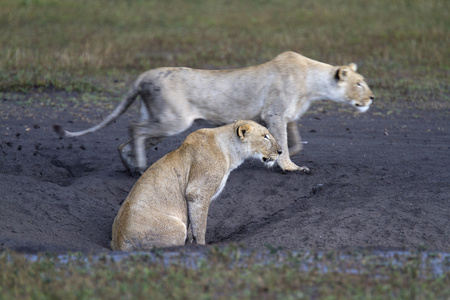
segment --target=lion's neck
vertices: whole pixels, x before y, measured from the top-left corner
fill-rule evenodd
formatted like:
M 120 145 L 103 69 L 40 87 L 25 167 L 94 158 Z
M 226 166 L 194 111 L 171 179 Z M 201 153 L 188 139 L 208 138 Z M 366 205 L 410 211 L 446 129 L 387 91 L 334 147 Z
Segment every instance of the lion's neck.
M 334 67 L 330 65 L 329 68 L 311 71 L 308 75 L 307 81 L 308 91 L 308 95 L 307 97 L 310 103 L 311 102 L 322 100 L 339 101 L 340 97 L 336 92 L 336 83 L 332 74 Z
M 243 147 L 233 130 L 229 132 L 223 132 L 217 135 L 217 143 L 220 149 L 225 156 L 227 161 L 228 168 L 228 172 L 230 172 L 237 167 L 242 164 L 245 160 L 251 156 L 248 150 Z

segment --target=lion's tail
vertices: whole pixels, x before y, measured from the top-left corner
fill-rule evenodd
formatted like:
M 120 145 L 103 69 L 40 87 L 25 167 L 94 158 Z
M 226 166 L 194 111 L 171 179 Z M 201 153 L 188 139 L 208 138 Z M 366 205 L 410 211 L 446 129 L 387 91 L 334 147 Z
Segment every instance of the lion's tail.
M 114 109 L 112 113 L 105 118 L 102 122 L 88 129 L 82 131 L 72 132 L 64 130 L 60 125 L 53 125 L 53 128 L 56 133 L 63 137 L 75 137 L 85 135 L 99 130 L 107 126 L 114 121 L 128 109 L 128 108 L 134 101 L 139 94 L 139 89 L 135 86 L 129 90 L 125 99 Z

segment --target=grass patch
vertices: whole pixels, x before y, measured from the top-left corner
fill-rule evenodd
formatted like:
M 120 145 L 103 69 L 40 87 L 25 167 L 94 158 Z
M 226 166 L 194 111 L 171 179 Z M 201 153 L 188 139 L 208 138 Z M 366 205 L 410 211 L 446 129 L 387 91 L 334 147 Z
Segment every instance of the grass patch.
M 0 91 L 21 91 L 50 86 L 59 89 L 84 92 L 97 91 L 109 91 L 114 88 L 114 80 L 130 80 L 147 69 L 163 66 L 186 66 L 198 68 L 222 68 L 239 67 L 261 63 L 286 50 L 296 51 L 314 59 L 332 64 L 357 63 L 381 102 L 389 104 L 398 100 L 427 103 L 430 98 L 441 103 L 449 103 L 449 34 L 450 20 L 448 16 L 449 2 L 444 0 L 408 0 L 367 2 L 358 0 L 342 1 L 308 0 L 301 2 L 269 0 L 231 1 L 222 0 L 206 1 L 195 0 L 143 1 L 109 1 L 3 0 L 0 15 Z
M 119 298 L 144 299 L 251 299 L 258 298 L 273 299 L 445 299 L 450 293 L 450 278 L 447 265 L 443 274 L 435 276 L 429 273 L 425 267 L 428 260 L 434 260 L 439 254 L 429 254 L 427 260 L 421 260 L 421 251 L 398 258 L 397 263 L 392 263 L 375 255 L 353 250 L 348 253 L 329 252 L 320 254 L 316 252 L 299 252 L 287 254 L 281 251 L 266 251 L 262 257 L 260 252 L 249 252 L 232 245 L 225 247 L 212 247 L 195 257 L 188 264 L 190 252 L 183 252 L 171 262 L 166 261 L 167 255 L 159 250 L 146 254 L 128 256 L 118 260 L 107 256 L 88 257 L 78 254 L 73 254 L 70 259 L 64 261 L 55 255 L 41 254 L 34 262 L 18 254 L 7 252 L 0 253 L 0 291 L 3 299 L 34 298 L 53 299 L 115 299 Z

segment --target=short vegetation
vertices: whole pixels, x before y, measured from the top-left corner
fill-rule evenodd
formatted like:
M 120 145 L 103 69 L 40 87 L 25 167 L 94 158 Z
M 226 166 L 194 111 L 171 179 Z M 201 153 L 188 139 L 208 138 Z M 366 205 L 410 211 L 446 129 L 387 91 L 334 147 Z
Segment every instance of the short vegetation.
M 235 68 L 261 63 L 286 50 L 292 50 L 316 60 L 338 65 L 353 62 L 357 64 L 376 94 L 379 105 L 389 105 L 400 100 L 428 107 L 449 107 L 450 34 L 449 2 L 444 0 L 405 0 L 393 1 L 385 0 L 370 2 L 356 0 L 342 1 L 307 0 L 303 2 L 267 0 L 235 1 L 218 0 L 210 1 L 183 1 L 179 0 L 157 1 L 108 1 L 2 0 L 0 14 L 0 92 L 28 91 L 38 88 L 52 88 L 84 92 L 103 92 L 123 95 L 129 83 L 139 74 L 147 69 L 164 66 L 183 66 L 214 69 Z

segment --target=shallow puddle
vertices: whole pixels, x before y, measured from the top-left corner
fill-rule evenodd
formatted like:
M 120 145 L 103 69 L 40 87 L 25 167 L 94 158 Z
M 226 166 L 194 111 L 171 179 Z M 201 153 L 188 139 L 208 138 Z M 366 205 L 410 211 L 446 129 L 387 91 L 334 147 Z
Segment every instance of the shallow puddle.
M 216 263 L 224 263 L 230 267 L 245 267 L 249 265 L 262 264 L 288 265 L 305 272 L 317 271 L 323 274 L 333 272 L 352 274 L 368 274 L 377 276 L 379 270 L 388 268 L 395 269 L 404 268 L 410 266 L 412 270 L 418 270 L 418 276 L 425 277 L 437 277 L 450 273 L 450 253 L 442 252 L 432 252 L 420 251 L 416 252 L 404 251 L 382 251 L 378 250 L 366 251 L 353 250 L 347 251 L 283 251 L 279 250 L 271 251 L 253 251 L 236 248 L 231 250 L 227 248 L 215 248 L 204 251 L 158 251 L 126 253 L 122 252 L 113 252 L 86 256 L 80 253 L 51 256 L 58 264 L 65 264 L 73 260 L 84 261 L 88 266 L 91 261 L 102 261 L 106 263 L 121 262 L 125 260 L 144 261 L 150 263 L 162 264 L 168 266 L 175 264 L 197 269 L 207 264 Z M 24 255 L 29 261 L 37 261 L 48 257 L 44 255 Z

